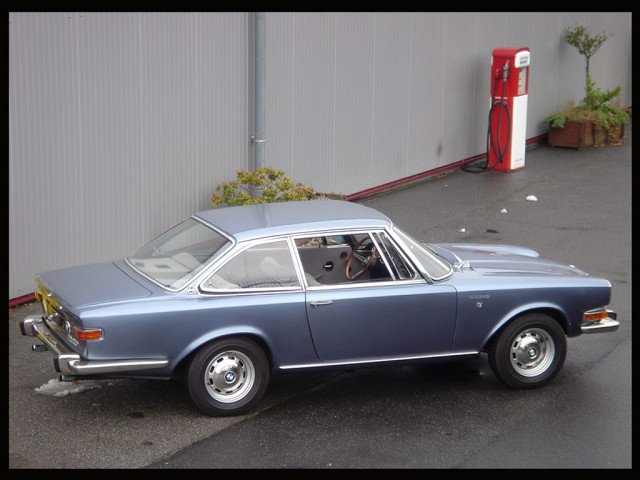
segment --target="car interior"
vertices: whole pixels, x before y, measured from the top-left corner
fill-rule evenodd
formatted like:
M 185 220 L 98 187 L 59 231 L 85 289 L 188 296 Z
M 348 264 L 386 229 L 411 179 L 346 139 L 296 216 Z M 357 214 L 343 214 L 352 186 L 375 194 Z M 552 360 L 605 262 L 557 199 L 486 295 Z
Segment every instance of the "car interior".
M 357 235 L 321 236 L 298 238 L 294 239 L 307 284 L 309 287 L 328 285 L 350 284 L 356 282 L 364 282 L 392 280 L 393 278 L 369 233 Z M 245 250 L 230 260 L 203 283 L 206 289 L 221 290 L 228 290 L 283 287 L 298 287 L 299 285 L 292 258 L 286 240 L 280 240 L 256 245 Z
M 308 282 L 310 276 L 313 282 L 308 285 L 329 285 L 347 283 L 358 281 L 391 280 L 392 278 L 387 268 L 382 261 L 373 241 L 368 234 L 360 235 L 330 236 L 296 239 L 297 250 Z

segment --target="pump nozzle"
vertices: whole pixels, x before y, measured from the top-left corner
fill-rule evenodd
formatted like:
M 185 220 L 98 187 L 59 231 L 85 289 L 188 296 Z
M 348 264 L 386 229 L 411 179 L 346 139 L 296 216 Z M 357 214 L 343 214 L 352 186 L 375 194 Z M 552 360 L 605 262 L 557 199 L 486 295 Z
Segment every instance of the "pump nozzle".
M 503 80 L 505 83 L 508 77 L 509 63 L 509 61 L 508 60 L 504 65 L 503 68 Z

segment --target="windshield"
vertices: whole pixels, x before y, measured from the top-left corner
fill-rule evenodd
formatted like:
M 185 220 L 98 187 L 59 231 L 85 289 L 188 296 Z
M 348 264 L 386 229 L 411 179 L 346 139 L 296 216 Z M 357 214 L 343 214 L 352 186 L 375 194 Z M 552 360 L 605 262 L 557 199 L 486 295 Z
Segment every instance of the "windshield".
M 190 218 L 158 237 L 135 254 L 125 259 L 133 267 L 152 280 L 167 288 L 174 290 L 182 288 L 209 260 L 225 251 L 231 244 L 230 240 L 210 227 L 193 218 Z
M 416 260 L 420 262 L 424 269 L 432 279 L 439 279 L 448 275 L 452 270 L 451 266 L 424 243 L 420 243 L 396 227 L 394 225 L 394 230 L 405 244 Z

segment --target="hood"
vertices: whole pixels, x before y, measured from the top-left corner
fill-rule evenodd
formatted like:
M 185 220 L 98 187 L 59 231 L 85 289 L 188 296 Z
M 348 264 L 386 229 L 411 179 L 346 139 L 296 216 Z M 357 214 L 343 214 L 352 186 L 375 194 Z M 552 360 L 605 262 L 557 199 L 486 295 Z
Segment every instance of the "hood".
M 113 262 L 100 263 L 80 266 L 45 272 L 38 274 L 36 278 L 56 299 L 65 303 L 71 308 L 80 308 L 92 305 L 131 300 L 148 296 L 152 293 L 125 273 Z
M 460 244 L 432 244 L 431 247 L 438 253 L 447 259 L 454 267 L 463 268 L 471 268 L 482 273 L 495 275 L 506 274 L 512 275 L 516 274 L 563 275 L 588 275 L 577 268 L 546 259 L 540 258 L 538 252 L 524 247 L 508 245 Z

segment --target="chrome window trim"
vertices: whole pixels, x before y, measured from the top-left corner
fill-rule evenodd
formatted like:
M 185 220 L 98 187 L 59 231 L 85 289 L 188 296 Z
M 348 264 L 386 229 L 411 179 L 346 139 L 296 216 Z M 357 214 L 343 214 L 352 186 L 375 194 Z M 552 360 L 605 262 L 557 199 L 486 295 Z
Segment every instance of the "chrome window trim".
M 378 248 L 378 244 L 374 234 L 382 233 L 388 235 L 388 230 L 381 227 L 379 228 L 367 228 L 324 230 L 301 233 L 297 233 L 289 235 L 291 239 L 291 247 L 294 252 L 294 256 L 299 268 L 304 287 L 306 291 L 316 291 L 340 289 L 363 288 L 368 288 L 382 286 L 392 286 L 418 284 L 425 284 L 425 279 L 420 277 L 419 270 L 412 264 L 416 263 L 405 256 L 409 263 L 417 274 L 417 278 L 405 280 L 397 280 L 385 262 L 385 267 L 389 272 L 391 280 L 366 282 L 362 281 L 314 286 L 308 285 L 304 273 L 304 269 L 295 244 L 295 239 L 311 237 L 339 236 L 364 234 L 368 235 Z M 401 254 L 404 254 L 403 249 L 396 243 Z M 383 255 L 384 262 L 388 261 Z
M 385 234 L 390 240 L 392 245 L 402 257 L 406 263 L 411 269 L 413 274 L 413 278 L 409 279 L 402 279 L 402 281 L 409 281 L 418 279 L 421 277 L 421 273 L 415 265 L 413 261 L 406 255 L 404 250 L 403 245 L 397 243 L 394 238 L 390 235 L 386 229 L 377 234 L 381 233 Z M 391 265 L 388 262 L 387 265 Z M 386 247 L 383 249 L 386 250 Z M 388 261 L 387 259 L 384 260 Z
M 294 265 L 294 267 L 298 277 L 298 281 L 304 291 L 308 290 L 308 286 L 302 265 L 298 254 L 297 247 L 295 244 L 294 237 L 291 235 L 287 235 L 287 241 Z
M 391 225 L 388 231 L 390 235 L 400 247 L 400 249 L 411 261 L 425 277 L 430 283 L 447 279 L 453 274 L 453 267 L 446 260 L 438 258 L 434 259 L 439 263 L 441 263 L 447 267 L 448 267 L 448 272 L 443 275 L 436 277 L 432 276 L 415 256 L 411 251 L 411 250 L 405 243 L 402 238 L 397 232 L 398 227 Z M 434 255 L 427 250 L 423 249 L 428 256 L 433 257 Z M 405 235 L 409 235 L 402 231 Z M 417 246 L 421 248 L 420 245 Z
M 228 289 L 214 289 L 210 288 L 207 290 L 201 289 L 198 293 L 204 296 L 240 296 L 274 294 L 289 293 L 303 293 L 304 291 L 300 285 L 299 287 L 271 287 L 244 289 L 240 290 Z
M 419 279 L 405 280 L 399 280 L 377 281 L 354 283 L 348 283 L 314 286 L 306 286 L 307 291 L 341 290 L 346 289 L 369 288 L 377 287 L 413 285 L 423 285 L 427 283 L 424 279 L 420 278 Z
M 292 234 L 272 235 L 239 243 L 233 239 L 233 245 L 214 260 L 213 264 L 209 266 L 199 274 L 196 282 L 192 281 L 191 285 L 197 284 L 197 292 L 205 296 L 270 294 L 291 292 L 354 289 L 391 286 L 419 285 L 448 277 L 452 272 L 442 277 L 432 278 L 424 269 L 421 263 L 416 260 L 402 241 L 395 236 L 392 226 L 388 228 L 381 227 L 371 228 L 344 228 L 324 230 L 310 230 L 297 232 Z M 300 257 L 294 240 L 300 238 L 368 234 L 377 246 L 377 241 L 374 234 L 386 234 L 395 245 L 400 253 L 417 274 L 414 279 L 396 279 L 385 263 L 385 267 L 390 273 L 391 280 L 334 284 L 329 285 L 311 286 L 307 283 Z M 299 287 L 272 287 L 261 289 L 247 289 L 240 291 L 232 289 L 218 289 L 208 288 L 203 285 L 209 277 L 214 274 L 228 262 L 247 249 L 255 245 L 287 239 L 298 279 Z M 389 261 L 385 257 L 385 262 Z
M 386 248 L 383 248 L 378 240 L 377 236 L 381 232 L 376 232 L 374 233 L 369 233 L 370 238 L 373 242 L 376 249 L 391 278 L 394 282 L 398 280 L 395 275 L 391 266 L 389 260 L 386 255 Z
M 209 227 L 215 231 L 229 240 L 232 244 L 234 247 L 237 242 L 235 238 L 219 228 L 212 224 L 199 217 L 196 215 L 192 215 L 192 216 L 188 218 L 192 218 L 196 220 L 204 225 Z

